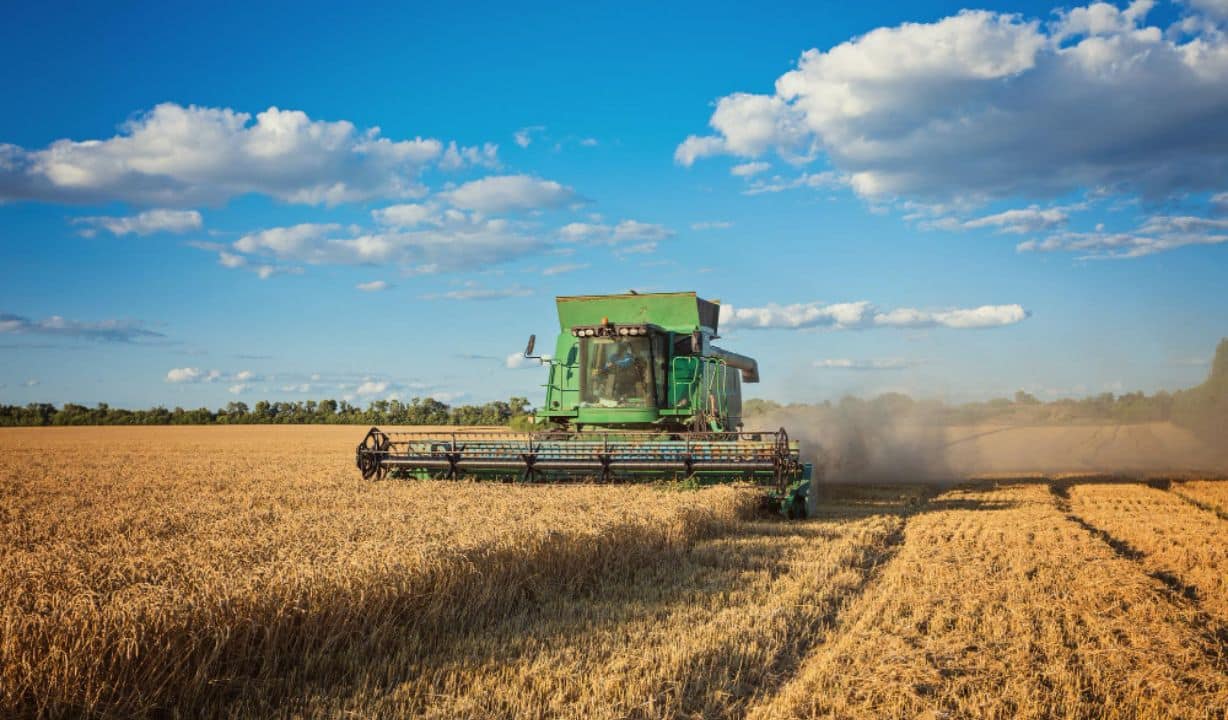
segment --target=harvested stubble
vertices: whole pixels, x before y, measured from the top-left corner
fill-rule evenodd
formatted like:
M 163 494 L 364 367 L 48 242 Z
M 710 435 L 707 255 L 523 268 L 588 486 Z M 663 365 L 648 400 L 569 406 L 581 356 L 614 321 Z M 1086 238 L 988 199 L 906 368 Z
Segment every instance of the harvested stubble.
M 987 492 L 955 491 L 942 495 L 909 520 L 901 550 L 866 592 L 846 610 L 827 644 L 817 648 L 783 692 L 751 712 L 755 718 L 827 717 L 850 718 L 1160 718 L 1223 717 L 1228 710 L 1228 670 L 1217 639 L 1209 635 L 1198 612 L 1059 511 L 1044 485 L 1023 485 Z
M 1215 513 L 1222 519 L 1228 520 L 1228 481 L 1220 480 L 1216 481 L 1195 481 L 1173 484 L 1171 491 L 1196 504 Z
M 395 636 L 398 650 L 412 657 L 430 653 L 459 628 L 478 628 L 540 599 L 583 595 L 647 566 L 671 563 L 696 541 L 736 526 L 755 506 L 752 496 L 726 487 L 696 492 L 666 492 L 644 487 L 519 487 L 494 484 L 362 483 L 351 466 L 354 428 L 248 428 L 67 429 L 0 432 L 0 629 L 0 715 L 133 715 L 157 710 L 193 716 L 224 714 L 235 698 L 256 695 L 275 706 L 278 693 L 323 680 L 339 680 L 349 657 L 362 656 Z
M 1216 616 L 1221 622 L 1228 623 L 1228 531 L 1228 523 L 1213 512 L 1199 508 L 1173 493 L 1138 485 L 1087 484 L 1073 486 L 1070 491 L 1071 511 L 1085 522 L 1097 529 L 1125 555 L 1135 556 L 1145 568 L 1163 578 L 1176 588 L 1193 596 L 1204 610 Z

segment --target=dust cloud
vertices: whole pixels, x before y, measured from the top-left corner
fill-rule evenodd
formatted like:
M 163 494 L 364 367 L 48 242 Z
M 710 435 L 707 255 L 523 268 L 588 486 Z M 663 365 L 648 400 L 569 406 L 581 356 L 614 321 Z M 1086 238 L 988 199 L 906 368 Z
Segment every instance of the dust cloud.
M 922 412 L 896 410 L 882 403 L 869 403 L 847 399 L 834 406 L 815 406 L 793 405 L 774 409 L 747 418 L 746 427 L 768 429 L 785 428 L 791 438 L 800 441 L 803 461 L 814 464 L 816 476 L 825 482 L 855 482 L 881 484 L 904 483 L 939 483 L 952 480 L 956 473 L 948 466 L 946 429 L 929 420 Z
M 948 484 L 974 478 L 1036 475 L 1097 474 L 1140 476 L 1163 474 L 1214 477 L 1228 475 L 1228 459 L 1224 449 L 1202 441 L 1191 431 L 1168 422 L 1115 423 L 1111 422 L 1034 423 L 986 422 L 975 424 L 953 424 L 917 404 L 905 405 L 847 398 L 836 405 L 795 405 L 780 407 L 746 416 L 745 428 L 771 430 L 781 427 L 801 443 L 803 460 L 813 464 L 820 482 L 885 484 L 906 483 Z

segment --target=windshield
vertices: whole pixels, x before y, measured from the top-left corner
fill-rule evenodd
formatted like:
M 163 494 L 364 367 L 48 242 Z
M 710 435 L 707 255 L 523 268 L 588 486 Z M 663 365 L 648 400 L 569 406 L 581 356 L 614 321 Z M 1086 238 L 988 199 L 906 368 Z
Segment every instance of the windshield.
M 581 342 L 581 361 L 583 368 L 581 387 L 581 404 L 603 407 L 633 407 L 642 408 L 655 407 L 654 389 L 651 370 L 653 359 L 648 337 L 624 337 L 613 338 L 600 337 L 584 338 Z

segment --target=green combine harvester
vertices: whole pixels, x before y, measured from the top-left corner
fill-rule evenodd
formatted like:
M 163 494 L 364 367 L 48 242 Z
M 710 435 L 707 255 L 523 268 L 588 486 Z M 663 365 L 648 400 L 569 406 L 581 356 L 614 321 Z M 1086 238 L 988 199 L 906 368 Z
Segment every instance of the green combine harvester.
M 510 482 L 651 482 L 673 480 L 700 484 L 751 482 L 765 487 L 765 501 L 790 517 L 805 517 L 812 467 L 800 461 L 799 446 L 785 431 L 746 431 L 741 423 L 741 384 L 760 381 L 756 360 L 716 347 L 720 303 L 687 292 L 557 297 L 560 330 L 552 357 L 534 356 L 535 336 L 531 336 L 524 355 L 548 366 L 545 402 L 535 414 L 536 431 L 526 433 L 481 431 L 417 432 L 370 430 L 357 449 L 357 465 L 366 480 L 394 476 L 428 479 L 489 479 Z

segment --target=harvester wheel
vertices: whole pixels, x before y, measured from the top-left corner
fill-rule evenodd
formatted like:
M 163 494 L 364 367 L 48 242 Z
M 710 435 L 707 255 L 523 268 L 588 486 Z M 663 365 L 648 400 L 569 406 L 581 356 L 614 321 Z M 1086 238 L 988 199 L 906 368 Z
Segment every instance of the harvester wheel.
M 376 458 L 370 454 L 364 453 L 359 456 L 358 464 L 363 480 L 369 480 L 380 474 L 380 466 Z

